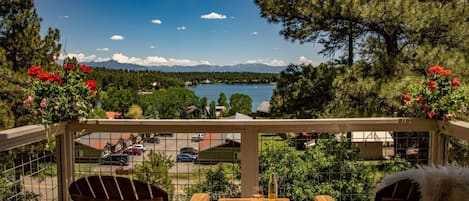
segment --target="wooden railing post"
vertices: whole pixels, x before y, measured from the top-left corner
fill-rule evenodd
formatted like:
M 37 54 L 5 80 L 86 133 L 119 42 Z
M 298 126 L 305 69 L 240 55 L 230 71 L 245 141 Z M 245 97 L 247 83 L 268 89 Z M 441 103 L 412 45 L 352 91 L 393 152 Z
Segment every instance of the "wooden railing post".
M 447 149 L 447 137 L 444 135 L 440 133 L 435 131 L 431 131 L 430 134 L 430 154 L 429 165 L 441 166 L 446 164 L 448 159 L 447 154 L 448 150 Z
M 73 145 L 74 147 L 73 138 L 73 133 L 70 128 L 68 123 L 65 127 L 65 131 L 56 136 L 57 158 L 57 162 L 58 194 L 59 200 L 64 201 L 70 201 L 70 197 L 68 193 L 68 189 L 69 185 L 73 182 L 74 170 L 74 158 Z
M 241 134 L 241 197 L 251 197 L 255 186 L 256 188 L 259 184 L 259 159 L 258 155 L 259 151 L 258 152 L 259 147 L 258 142 L 259 141 L 258 132 L 256 128 L 252 126 L 247 126 L 245 130 Z

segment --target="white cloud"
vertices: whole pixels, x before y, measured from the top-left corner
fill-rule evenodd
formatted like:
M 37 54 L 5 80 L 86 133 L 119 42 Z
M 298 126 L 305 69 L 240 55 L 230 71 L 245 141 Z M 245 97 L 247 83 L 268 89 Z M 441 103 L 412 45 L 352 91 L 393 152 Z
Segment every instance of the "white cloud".
M 301 56 L 298 60 L 298 64 L 306 64 L 307 65 L 312 63 L 312 60 L 310 60 L 303 56 Z
M 105 61 L 109 60 L 109 58 L 105 58 L 97 57 L 97 56 L 93 54 L 89 55 L 86 55 L 82 53 L 69 53 L 65 55 L 61 54 L 59 57 L 59 60 L 63 60 L 67 57 L 75 57 L 80 62 L 86 62 L 97 61 L 97 62 L 101 61 Z
M 155 66 L 159 65 L 166 66 L 172 66 L 176 65 L 193 66 L 202 64 L 206 64 L 208 65 L 211 64 L 207 61 L 202 60 L 200 61 L 193 60 L 187 59 L 180 59 L 170 58 L 168 59 L 163 57 L 155 56 L 149 56 L 145 58 L 134 57 L 130 57 L 125 55 L 121 53 L 118 53 L 113 55 L 112 59 L 117 61 L 121 63 L 127 63 L 140 65 L 145 66 Z
M 65 16 L 58 16 L 58 18 L 63 19 L 68 19 L 70 17 L 67 15 L 63 15 Z
M 156 47 L 154 45 L 150 45 L 149 47 L 150 49 L 154 49 Z
M 151 23 L 156 24 L 160 24 L 163 22 L 161 20 L 157 19 L 153 19 L 152 18 Z
M 111 49 L 107 48 L 96 48 L 96 51 L 108 51 Z
M 213 12 L 212 12 L 209 14 L 201 15 L 201 19 L 226 19 L 226 16 L 224 15 Z
M 256 32 L 252 32 L 249 34 L 254 35 L 258 35 L 260 33 Z
M 184 30 L 188 29 L 184 26 L 180 26 L 182 27 L 177 27 L 177 30 Z
M 259 59 L 255 59 L 253 60 L 249 60 L 244 63 L 250 64 L 254 64 L 257 63 L 273 66 L 286 66 L 286 63 L 284 61 L 276 59 L 271 60 Z
M 113 35 L 109 38 L 112 40 L 124 40 L 124 37 L 121 35 Z
M 299 64 L 303 64 L 307 65 L 310 64 L 314 66 L 318 65 L 321 63 L 316 61 L 315 61 L 305 58 L 307 57 L 302 56 L 300 58 L 299 56 L 298 63 Z

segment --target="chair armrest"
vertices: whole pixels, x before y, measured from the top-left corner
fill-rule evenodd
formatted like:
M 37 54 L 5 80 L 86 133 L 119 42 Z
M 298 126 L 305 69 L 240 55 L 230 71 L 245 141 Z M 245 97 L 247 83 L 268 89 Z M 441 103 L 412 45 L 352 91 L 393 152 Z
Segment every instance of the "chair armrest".
M 314 201 L 335 201 L 331 196 L 327 195 L 318 195 L 314 197 Z
M 197 193 L 193 194 L 190 200 L 191 201 L 209 201 L 210 199 L 210 195 L 207 193 Z

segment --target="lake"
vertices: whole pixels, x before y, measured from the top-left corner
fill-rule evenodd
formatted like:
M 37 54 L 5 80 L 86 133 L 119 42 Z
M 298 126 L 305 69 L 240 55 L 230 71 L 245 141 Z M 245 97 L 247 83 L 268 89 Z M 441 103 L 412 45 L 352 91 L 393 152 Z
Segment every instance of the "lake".
M 228 102 L 231 94 L 238 93 L 245 94 L 251 97 L 252 101 L 252 111 L 255 111 L 259 104 L 263 101 L 270 101 L 273 91 L 275 84 L 201 84 L 194 87 L 187 87 L 194 92 L 199 98 L 206 97 L 208 98 L 208 105 L 212 101 L 217 101 L 221 92 L 222 92 L 226 95 Z

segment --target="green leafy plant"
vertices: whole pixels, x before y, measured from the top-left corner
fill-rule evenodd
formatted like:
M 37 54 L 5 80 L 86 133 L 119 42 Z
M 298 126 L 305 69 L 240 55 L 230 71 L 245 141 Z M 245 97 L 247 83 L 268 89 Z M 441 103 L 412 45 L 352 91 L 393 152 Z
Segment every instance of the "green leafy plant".
M 95 95 L 97 91 L 95 80 L 87 80 L 87 75 L 92 73 L 92 69 L 84 65 L 78 66 L 75 59 L 67 59 L 71 63 L 66 63 L 62 68 L 57 71 L 52 73 L 43 71 L 40 66 L 33 66 L 28 69 L 28 74 L 32 77 L 31 84 L 32 87 L 27 91 L 28 96 L 24 103 L 28 105 L 31 112 L 41 118 L 42 124 L 46 127 L 46 131 L 49 142 L 54 137 L 49 130 L 51 125 L 60 122 L 78 120 L 87 117 L 92 108 Z
M 406 93 L 403 94 L 403 102 L 409 116 L 432 119 L 445 120 L 447 121 L 455 118 L 455 114 L 465 107 L 465 105 L 467 99 L 466 94 L 457 77 L 453 77 L 451 69 L 445 69 L 440 66 L 432 66 L 427 69 L 427 75 L 425 80 L 409 86 Z

